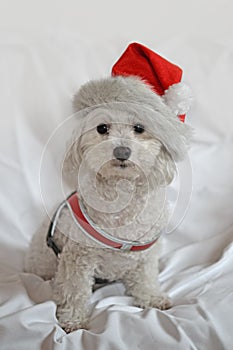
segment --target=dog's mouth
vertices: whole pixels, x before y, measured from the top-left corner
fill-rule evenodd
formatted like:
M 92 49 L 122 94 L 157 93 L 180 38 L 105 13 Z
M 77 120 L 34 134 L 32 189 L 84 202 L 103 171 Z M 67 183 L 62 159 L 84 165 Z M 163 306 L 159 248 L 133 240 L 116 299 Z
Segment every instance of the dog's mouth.
M 133 163 L 132 162 L 127 160 L 121 161 L 122 160 L 113 159 L 112 162 L 112 166 L 120 169 L 124 169 L 126 168 L 133 167 Z

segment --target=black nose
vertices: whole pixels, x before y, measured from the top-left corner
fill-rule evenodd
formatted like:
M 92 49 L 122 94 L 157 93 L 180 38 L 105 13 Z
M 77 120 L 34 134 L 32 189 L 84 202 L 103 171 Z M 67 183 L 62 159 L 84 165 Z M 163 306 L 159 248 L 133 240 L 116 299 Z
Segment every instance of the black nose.
M 127 160 L 130 157 L 131 153 L 131 149 L 128 147 L 118 146 L 120 147 L 116 147 L 113 151 L 113 154 L 116 159 L 123 161 Z

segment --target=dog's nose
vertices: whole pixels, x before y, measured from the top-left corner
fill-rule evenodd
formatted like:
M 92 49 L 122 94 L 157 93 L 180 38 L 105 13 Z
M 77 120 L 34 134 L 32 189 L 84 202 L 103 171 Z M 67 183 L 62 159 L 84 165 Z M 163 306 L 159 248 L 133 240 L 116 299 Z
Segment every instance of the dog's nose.
M 130 157 L 131 153 L 131 149 L 129 147 L 120 146 L 116 147 L 113 151 L 113 154 L 116 159 L 123 161 L 127 160 Z

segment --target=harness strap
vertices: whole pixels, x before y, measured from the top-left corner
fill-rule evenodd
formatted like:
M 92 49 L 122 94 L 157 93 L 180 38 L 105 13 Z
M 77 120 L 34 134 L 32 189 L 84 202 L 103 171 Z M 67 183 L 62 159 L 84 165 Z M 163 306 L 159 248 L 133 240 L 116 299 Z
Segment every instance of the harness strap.
M 61 211 L 65 206 L 69 209 L 72 216 L 76 224 L 82 232 L 82 233 L 101 245 L 106 248 L 121 251 L 140 251 L 145 250 L 149 248 L 158 240 L 159 236 L 150 241 L 143 243 L 136 241 L 131 241 L 120 239 L 113 237 L 95 225 L 87 215 L 84 211 L 84 209 L 81 202 L 79 203 L 77 192 L 74 192 L 64 201 L 60 205 L 55 213 L 51 222 L 49 228 L 47 235 L 47 245 L 52 248 L 54 252 L 57 256 L 61 253 L 61 249 L 57 245 L 54 240 L 54 234 L 56 227 L 57 222 Z

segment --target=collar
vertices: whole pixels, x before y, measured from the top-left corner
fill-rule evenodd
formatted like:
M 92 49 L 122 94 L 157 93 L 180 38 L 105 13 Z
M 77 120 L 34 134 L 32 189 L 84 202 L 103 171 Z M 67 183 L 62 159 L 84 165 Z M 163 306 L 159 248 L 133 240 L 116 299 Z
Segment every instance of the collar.
M 153 240 L 142 243 L 135 241 L 131 241 L 120 239 L 113 237 L 95 225 L 85 212 L 84 208 L 82 204 L 79 200 L 76 192 L 74 192 L 59 206 L 51 222 L 47 236 L 47 245 L 53 249 L 56 255 L 61 254 L 61 249 L 55 244 L 53 236 L 55 231 L 56 224 L 58 220 L 61 210 L 66 206 L 69 210 L 77 226 L 81 229 L 82 233 L 101 245 L 105 248 L 121 251 L 142 251 L 147 249 L 151 247 L 158 239 L 158 237 L 154 238 Z

